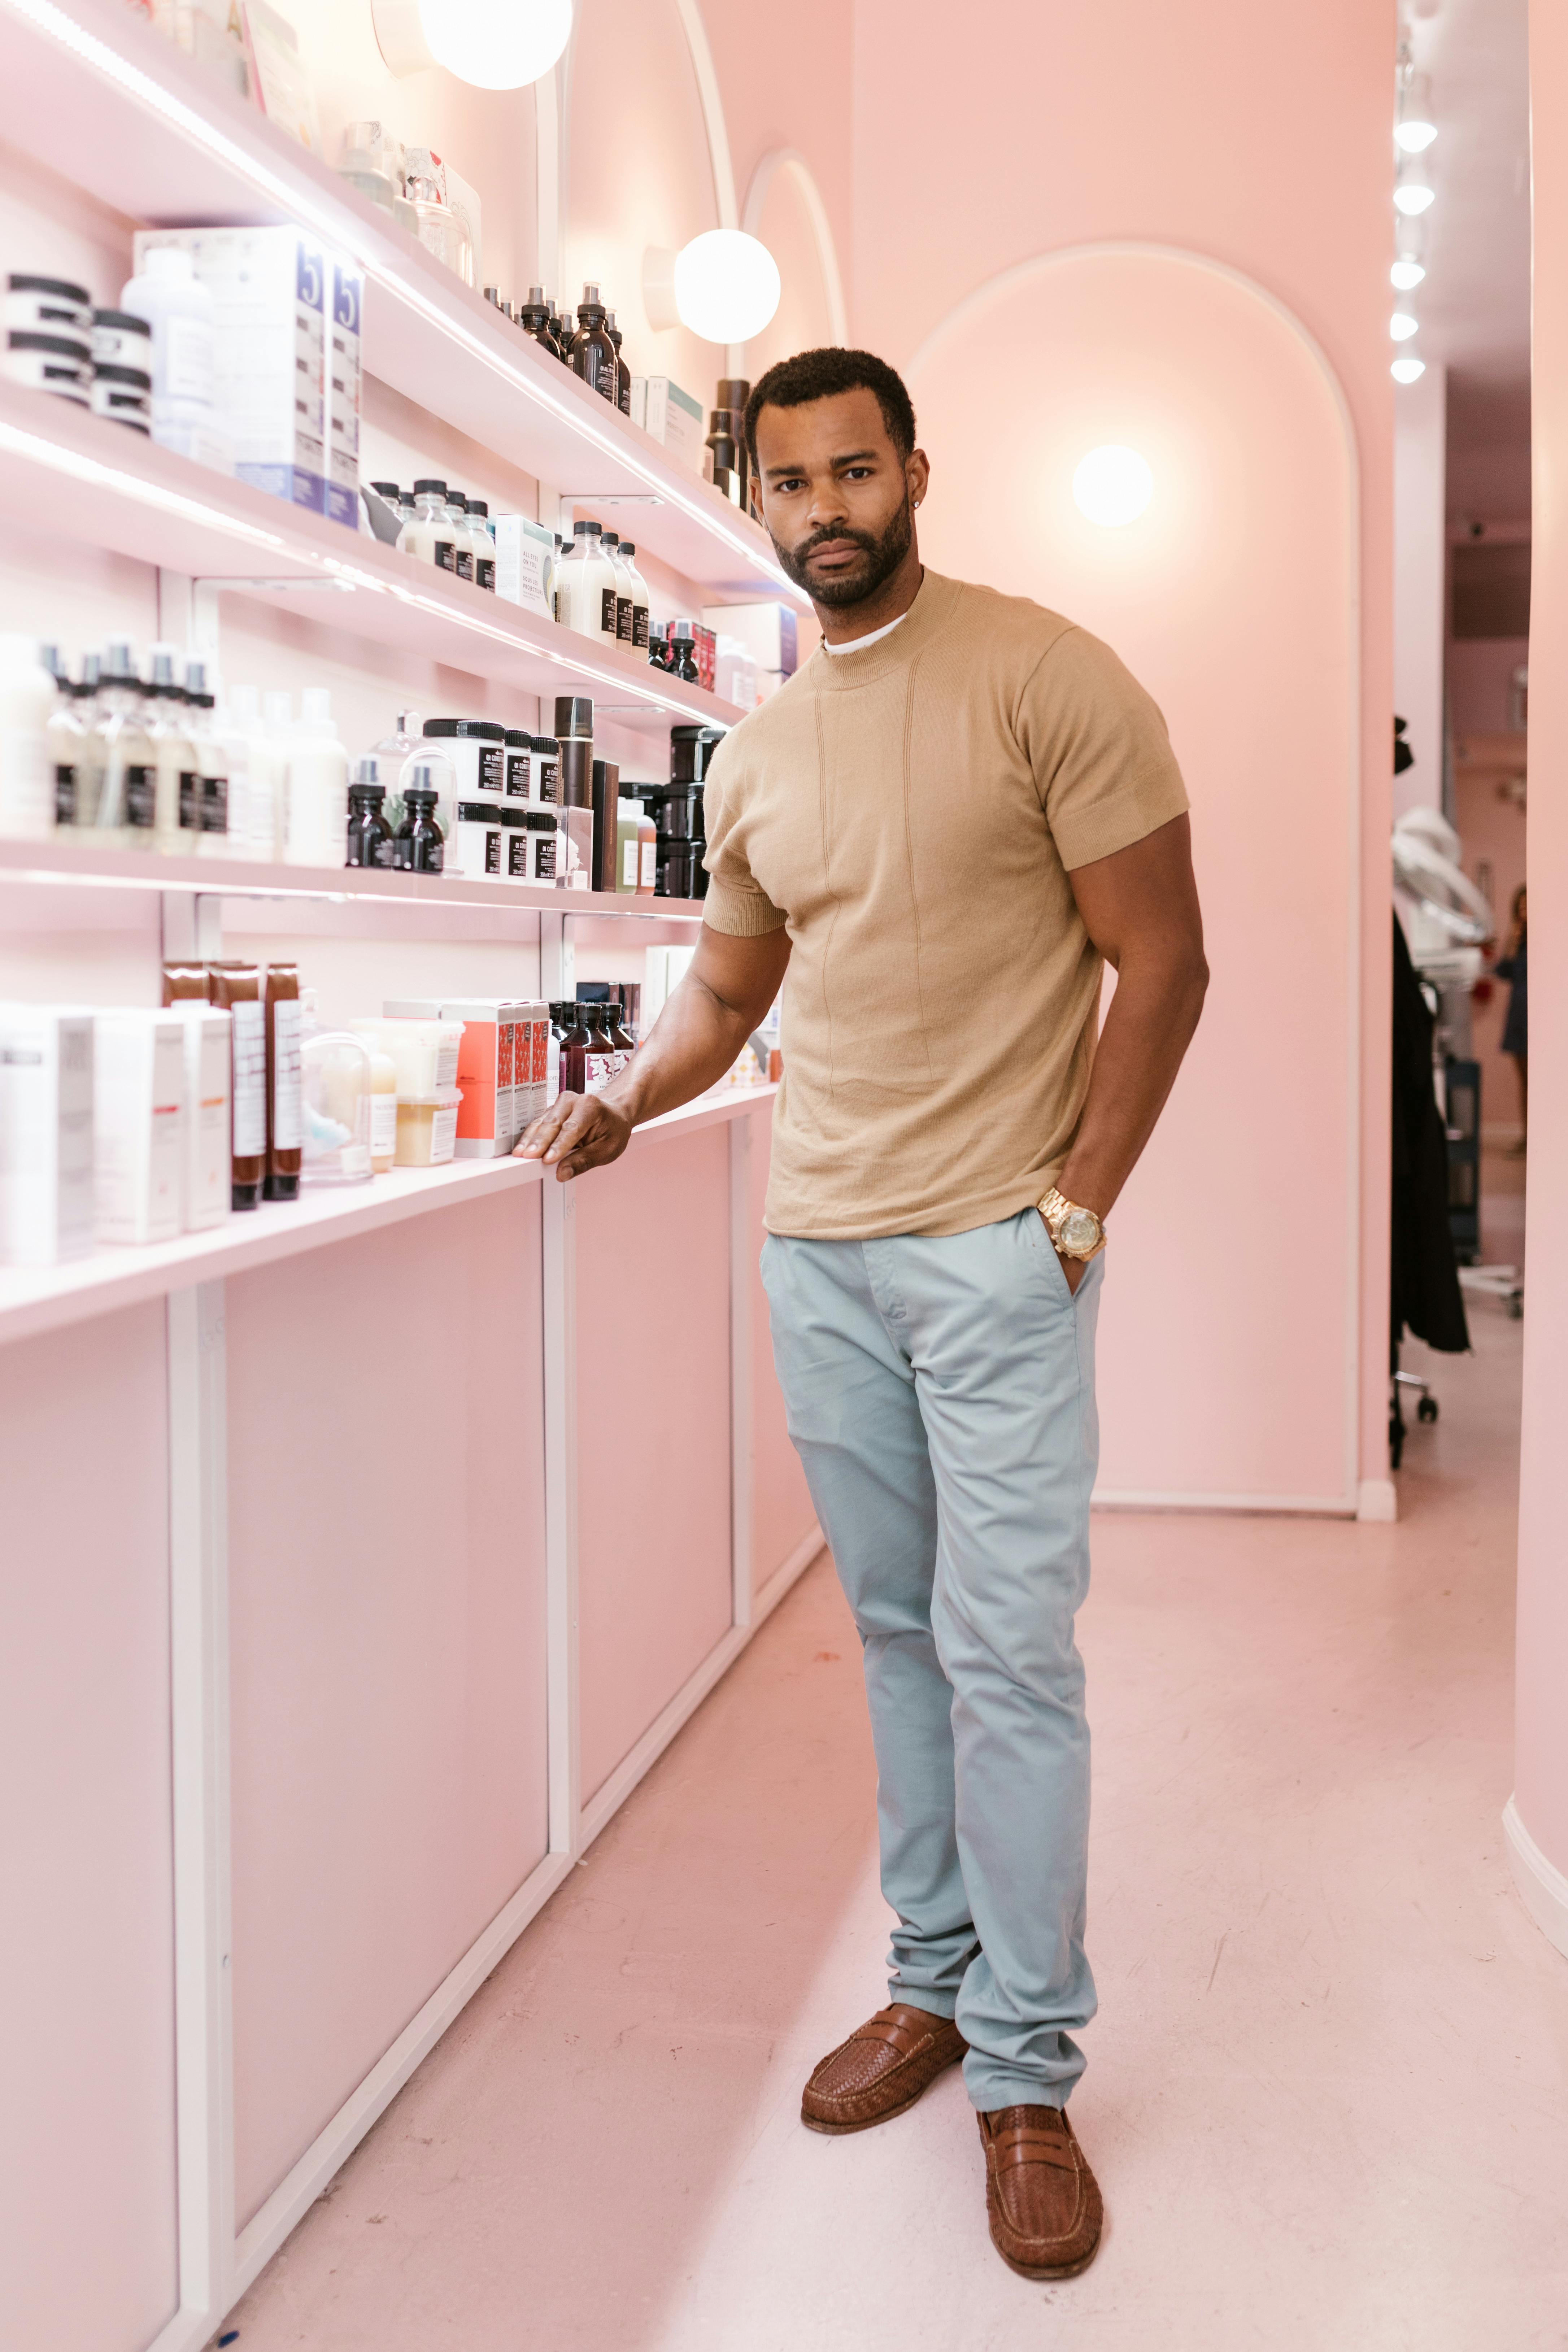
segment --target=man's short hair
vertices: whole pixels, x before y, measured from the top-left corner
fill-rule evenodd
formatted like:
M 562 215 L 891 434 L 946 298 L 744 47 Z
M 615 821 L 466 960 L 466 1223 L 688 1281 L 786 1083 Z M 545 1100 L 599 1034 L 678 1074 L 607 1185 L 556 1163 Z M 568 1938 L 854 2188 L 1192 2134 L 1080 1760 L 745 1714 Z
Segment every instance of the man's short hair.
M 889 436 L 901 458 L 908 458 L 915 446 L 915 416 L 909 392 L 896 370 L 868 352 L 833 346 L 800 352 L 769 368 L 753 387 L 745 409 L 744 434 L 752 465 L 756 464 L 756 430 L 759 415 L 764 404 L 793 408 L 857 389 L 868 389 L 877 399 Z

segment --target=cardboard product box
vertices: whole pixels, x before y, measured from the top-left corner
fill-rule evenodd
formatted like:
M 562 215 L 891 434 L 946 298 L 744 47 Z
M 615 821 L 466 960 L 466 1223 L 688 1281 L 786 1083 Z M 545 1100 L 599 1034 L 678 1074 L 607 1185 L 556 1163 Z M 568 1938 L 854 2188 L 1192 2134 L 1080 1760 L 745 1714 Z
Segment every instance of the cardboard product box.
M 185 1056 L 184 1023 L 178 1013 L 132 1008 L 96 1013 L 93 1017 L 95 1232 L 98 1242 L 117 1244 L 146 1244 L 177 1238 L 184 1221 Z
M 700 403 L 668 378 L 649 376 L 631 379 L 632 417 L 674 457 L 698 475 L 702 474 L 705 451 L 706 415 Z
M 362 400 L 361 332 L 363 290 L 363 273 L 346 261 L 331 260 L 331 311 L 327 333 L 326 460 L 323 510 L 328 517 L 357 531 L 359 517 L 359 481 Z
M 138 269 L 144 252 L 157 246 L 178 246 L 190 253 L 195 276 L 212 291 L 215 304 L 216 407 L 220 427 L 232 447 L 235 477 L 314 513 L 326 512 L 328 259 L 318 243 L 291 226 L 268 227 L 198 228 L 138 232 L 134 242 Z
M 94 1212 L 93 1086 L 93 1016 L 89 1011 L 0 1002 L 0 1265 L 47 1265 L 80 1258 L 92 1248 Z
M 765 700 L 795 671 L 798 658 L 796 613 L 791 605 L 778 601 L 761 601 L 705 608 L 701 618 L 715 633 L 731 635 L 742 645 L 758 669 L 761 694 Z
M 496 569 L 495 586 L 498 596 L 553 619 L 554 533 L 544 526 L 521 515 L 503 514 L 493 517 Z
M 205 1230 L 223 1223 L 231 1213 L 231 1086 L 232 1016 L 228 1011 L 182 999 L 168 1010 L 182 1022 L 184 1054 L 184 1144 L 183 1223 L 186 1232 Z

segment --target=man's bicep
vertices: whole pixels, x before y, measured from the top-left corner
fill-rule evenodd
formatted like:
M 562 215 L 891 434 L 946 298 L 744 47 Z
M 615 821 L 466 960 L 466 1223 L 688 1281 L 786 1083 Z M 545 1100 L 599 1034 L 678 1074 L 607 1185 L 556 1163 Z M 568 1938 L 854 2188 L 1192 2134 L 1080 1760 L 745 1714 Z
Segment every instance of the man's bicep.
M 1173 818 L 1129 846 L 1070 871 L 1068 877 L 1080 915 L 1093 944 L 1115 969 L 1130 940 L 1184 947 L 1196 956 L 1202 956 L 1202 920 L 1192 860 L 1190 818 L 1184 814 Z
M 754 1026 L 768 1013 L 781 986 L 792 948 L 788 931 L 781 928 L 752 935 L 732 935 L 704 923 L 691 969 L 692 976 L 723 1004 Z

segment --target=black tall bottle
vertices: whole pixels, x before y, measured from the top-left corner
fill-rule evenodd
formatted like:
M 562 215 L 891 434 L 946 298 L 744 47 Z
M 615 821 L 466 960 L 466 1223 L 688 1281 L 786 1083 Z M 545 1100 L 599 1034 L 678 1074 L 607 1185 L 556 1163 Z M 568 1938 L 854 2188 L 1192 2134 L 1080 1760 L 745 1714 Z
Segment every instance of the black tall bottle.
M 629 367 L 622 353 L 623 335 L 616 321 L 614 310 L 606 310 L 605 326 L 615 351 L 617 369 L 616 400 L 620 412 L 628 415 L 631 412 L 631 376 Z
M 596 283 L 584 284 L 583 299 L 578 308 L 579 328 L 570 346 L 570 362 L 575 373 L 613 404 L 618 404 L 618 362 L 614 344 L 605 328 L 605 313 Z
M 560 356 L 551 328 L 551 310 L 542 287 L 530 286 L 528 299 L 517 310 L 517 322 L 528 335 L 553 356 Z

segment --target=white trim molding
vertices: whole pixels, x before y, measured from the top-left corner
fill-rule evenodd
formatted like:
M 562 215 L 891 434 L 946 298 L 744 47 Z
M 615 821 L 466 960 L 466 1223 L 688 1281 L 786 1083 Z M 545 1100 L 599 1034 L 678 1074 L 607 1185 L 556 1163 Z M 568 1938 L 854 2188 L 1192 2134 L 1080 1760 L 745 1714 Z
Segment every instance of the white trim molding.
M 1568 1879 L 1536 1845 L 1519 1814 L 1516 1797 L 1511 1795 L 1501 1815 L 1511 1874 L 1524 1906 L 1542 1932 L 1559 1951 L 1568 1958 Z
M 755 236 L 774 178 L 786 175 L 799 194 L 811 225 L 824 281 L 832 342 L 846 346 L 849 340 L 847 303 L 831 222 L 823 195 L 805 157 L 795 148 L 772 149 L 757 163 L 747 190 L 740 226 Z

